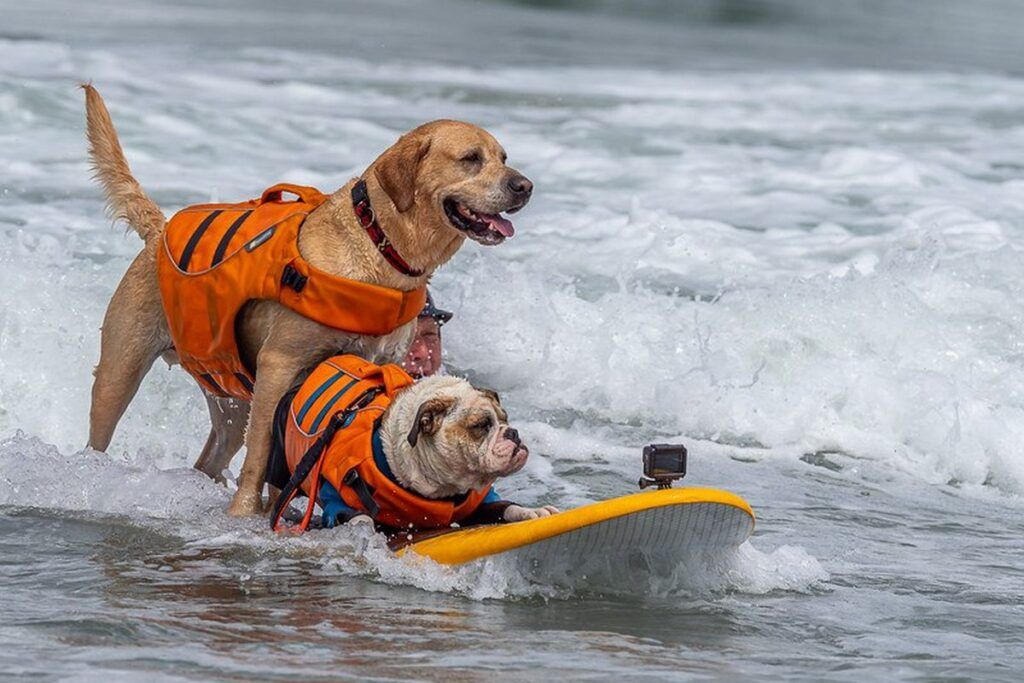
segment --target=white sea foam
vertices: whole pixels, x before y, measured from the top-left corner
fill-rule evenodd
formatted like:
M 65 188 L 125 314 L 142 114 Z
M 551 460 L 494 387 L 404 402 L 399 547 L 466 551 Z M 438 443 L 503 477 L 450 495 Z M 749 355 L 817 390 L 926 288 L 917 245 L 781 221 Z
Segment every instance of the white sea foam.
M 528 266 L 494 263 L 467 283 L 462 277 L 450 287 L 480 300 L 495 314 L 488 327 L 452 338 L 453 354 L 484 379 L 538 411 L 570 410 L 599 423 L 642 423 L 656 430 L 794 454 L 830 449 L 889 462 L 927 480 L 990 483 L 1014 493 L 1024 486 L 1024 461 L 1016 445 L 1024 428 L 1024 412 L 1017 387 L 1024 378 L 1017 357 L 1020 305 L 1019 252 L 1008 245 L 981 255 L 948 256 L 941 236 L 926 231 L 917 244 L 894 246 L 867 275 L 853 267 L 840 277 L 824 274 L 783 283 L 725 291 L 711 301 L 666 295 L 640 283 L 617 283 L 596 303 L 573 294 L 577 284 L 563 285 Z M 527 325 L 515 314 L 523 302 L 502 295 L 511 288 L 530 300 Z M 509 369 L 501 364 L 506 354 L 519 360 Z M 484 339 L 497 338 L 498 355 Z
M 265 0 L 205 6 L 195 3 L 36 0 L 4 13 L 0 58 L 0 531 L 5 541 L 0 668 L 16 675 L 74 678 L 256 678 L 272 676 L 403 678 L 529 677 L 539 666 L 574 678 L 864 678 L 1003 678 L 1021 668 L 1019 592 L 1022 406 L 1024 80 L 972 72 L 922 72 L 921 63 L 1018 66 L 1020 45 L 1005 45 L 1021 13 L 1004 0 L 929 3 L 928 10 L 846 3 L 840 39 L 829 45 L 836 6 L 785 0 L 709 19 L 710 3 L 613 3 L 633 13 L 622 17 L 532 3 L 379 0 L 287 6 Z M 654 574 L 630 566 L 530 580 L 505 557 L 455 568 L 389 553 L 381 538 L 351 527 L 297 537 L 272 535 L 263 519 L 237 520 L 222 514 L 230 493 L 189 469 L 206 436 L 207 420 L 197 387 L 179 370 L 156 366 L 125 415 L 108 456 L 83 450 L 102 311 L 140 242 L 106 219 L 86 160 L 80 80 L 92 80 L 107 99 L 135 174 L 168 214 L 193 201 L 245 199 L 280 179 L 333 189 L 361 170 L 404 129 L 435 117 L 465 118 L 490 128 L 538 189 L 531 205 L 515 217 L 517 236 L 495 250 L 468 244 L 432 283 L 439 303 L 457 314 L 445 330 L 448 367 L 499 390 L 533 454 L 525 470 L 499 485 L 510 499 L 570 507 L 634 491 L 641 443 L 682 440 L 691 450 L 689 484 L 729 489 L 748 499 L 757 514 L 757 532 L 734 555 Z M 806 67 L 809 53 L 817 64 L 907 66 L 901 72 Z M 640 19 L 650 7 L 701 22 Z
M 609 480 L 628 482 L 641 439 L 688 438 L 707 459 L 735 457 L 793 462 L 809 453 L 835 452 L 870 460 L 929 484 L 962 483 L 1017 495 L 1024 491 L 1022 355 L 1024 214 L 1019 169 L 1024 129 L 1014 117 L 1024 103 L 1024 85 L 1018 80 L 984 76 L 847 72 L 669 74 L 645 69 L 466 67 L 343 58 L 317 52 L 243 49 L 219 61 L 216 71 L 157 52 L 135 63 L 102 49 L 72 48 L 44 41 L 4 41 L 0 75 L 0 235 L 0 435 L 11 437 L 3 446 L 4 503 L 123 515 L 192 521 L 191 541 L 264 542 L 262 531 L 229 521 L 206 525 L 228 494 L 186 469 L 206 438 L 206 417 L 197 390 L 177 368 L 151 371 L 119 428 L 109 459 L 84 452 L 90 383 L 105 302 L 140 244 L 103 219 L 99 190 L 89 181 L 77 80 L 92 79 L 106 96 L 136 175 L 169 212 L 193 200 L 246 198 L 277 179 L 336 187 L 360 170 L 401 131 L 429 117 L 452 116 L 478 121 L 496 132 L 515 164 L 538 183 L 535 200 L 517 219 L 518 236 L 493 251 L 469 244 L 434 280 L 438 302 L 458 314 L 445 330 L 449 364 L 498 390 L 537 447 L 528 470 L 505 487 L 522 500 L 575 505 L 616 490 Z M 383 579 L 484 597 L 525 591 L 502 569 L 419 572 L 367 545 L 365 571 Z M 825 575 L 807 551 L 782 548 L 762 552 L 743 550 L 754 571 L 729 585 L 754 592 L 814 586 Z M 770 500 L 768 485 L 737 479 L 729 488 Z M 81 490 L 62 492 L 61 475 Z
M 227 490 L 192 468 L 162 469 L 151 466 L 131 466 L 108 455 L 89 450 L 64 455 L 53 446 L 19 433 L 0 442 L 0 505 L 88 514 L 94 513 L 123 516 L 139 521 L 150 519 L 188 520 L 199 521 L 216 512 L 219 517 L 228 498 Z
M 390 584 L 414 586 L 429 591 L 455 593 L 474 599 L 534 597 L 565 599 L 583 592 L 620 593 L 661 596 L 731 590 L 759 593 L 777 589 L 805 590 L 828 576 L 802 549 L 784 548 L 765 554 L 744 543 L 738 556 L 681 568 L 666 576 L 638 573 L 605 577 L 585 577 L 575 584 L 524 576 L 510 556 L 498 556 L 450 568 L 411 553 L 400 558 L 387 548 L 383 537 L 361 526 L 309 532 L 301 536 L 277 535 L 267 529 L 265 520 L 236 520 L 222 514 L 230 493 L 197 471 L 188 468 L 170 469 L 133 465 L 91 450 L 65 455 L 36 438 L 19 433 L 0 442 L 0 506 L 41 510 L 85 518 L 115 517 L 154 531 L 182 538 L 190 550 L 241 548 L 316 561 L 324 573 L 364 577 Z

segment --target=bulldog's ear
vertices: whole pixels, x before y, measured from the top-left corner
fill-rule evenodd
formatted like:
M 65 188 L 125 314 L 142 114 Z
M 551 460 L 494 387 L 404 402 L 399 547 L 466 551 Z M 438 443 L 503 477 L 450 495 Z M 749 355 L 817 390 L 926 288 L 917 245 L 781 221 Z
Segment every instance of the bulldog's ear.
M 411 132 L 404 135 L 392 146 L 379 156 L 373 165 L 374 175 L 399 212 L 408 211 L 413 205 L 415 198 L 417 176 L 420 164 L 430 148 L 430 138 L 420 133 Z
M 420 405 L 413 424 L 407 438 L 410 445 L 415 447 L 421 434 L 422 435 L 430 436 L 438 432 L 445 416 L 455 403 L 455 399 L 450 397 L 432 398 L 425 401 Z
M 501 421 L 507 421 L 508 417 L 507 413 L 501 404 L 500 397 L 496 391 L 486 388 L 479 388 L 478 390 L 492 401 Z

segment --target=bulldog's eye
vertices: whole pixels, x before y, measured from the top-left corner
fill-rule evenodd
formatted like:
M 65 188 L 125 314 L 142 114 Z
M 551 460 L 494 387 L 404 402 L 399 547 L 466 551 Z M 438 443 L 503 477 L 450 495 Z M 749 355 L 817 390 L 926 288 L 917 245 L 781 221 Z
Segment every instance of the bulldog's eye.
M 489 431 L 493 423 L 492 417 L 488 416 L 471 425 L 474 430 L 483 431 Z
M 461 157 L 460 161 L 472 164 L 477 164 L 481 162 L 482 158 L 481 154 L 479 150 L 474 150 L 466 154 Z

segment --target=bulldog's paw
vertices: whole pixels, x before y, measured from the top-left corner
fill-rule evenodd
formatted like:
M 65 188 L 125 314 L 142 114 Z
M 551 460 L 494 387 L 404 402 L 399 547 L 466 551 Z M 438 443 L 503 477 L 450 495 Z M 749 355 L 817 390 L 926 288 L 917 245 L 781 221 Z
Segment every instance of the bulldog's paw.
M 534 508 L 529 508 L 513 504 L 506 508 L 503 516 L 505 521 L 510 522 L 514 522 L 545 517 L 558 513 L 559 511 L 555 506 L 545 506 Z

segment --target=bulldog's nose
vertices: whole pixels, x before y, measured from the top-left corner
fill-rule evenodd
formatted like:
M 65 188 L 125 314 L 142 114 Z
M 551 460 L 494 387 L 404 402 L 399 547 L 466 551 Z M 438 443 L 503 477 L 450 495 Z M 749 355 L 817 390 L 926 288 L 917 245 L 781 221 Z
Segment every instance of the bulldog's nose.
M 518 445 L 521 444 L 521 441 L 517 430 L 513 428 L 509 428 L 505 430 L 504 438 L 512 441 Z
M 507 182 L 507 187 L 510 193 L 521 199 L 525 200 L 529 198 L 532 192 L 533 184 L 529 179 L 524 176 L 519 174 L 515 174 L 510 177 Z

